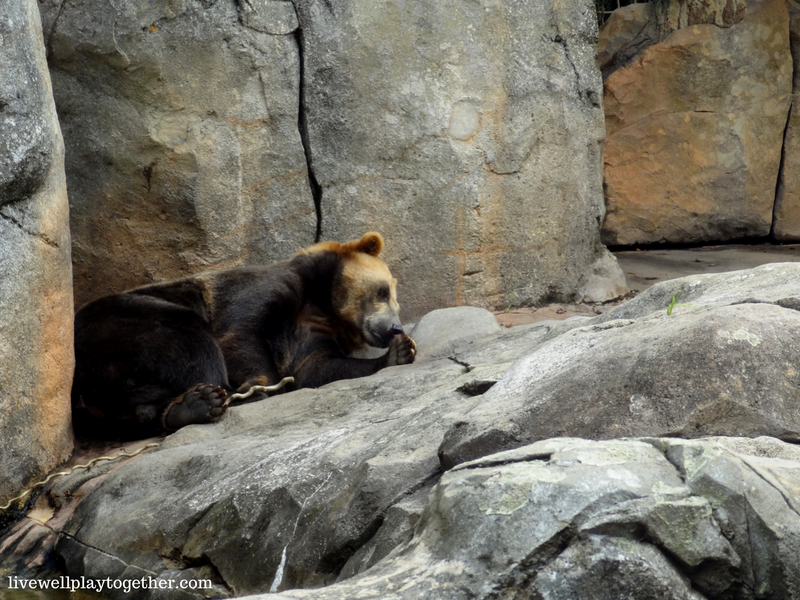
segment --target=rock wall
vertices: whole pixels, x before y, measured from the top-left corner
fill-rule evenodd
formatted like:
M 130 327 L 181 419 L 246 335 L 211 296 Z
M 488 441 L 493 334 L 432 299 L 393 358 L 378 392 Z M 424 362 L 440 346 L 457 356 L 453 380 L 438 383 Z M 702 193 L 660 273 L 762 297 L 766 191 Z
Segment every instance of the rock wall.
M 329 3 L 297 2 L 305 69 L 305 100 L 313 172 L 321 188 L 323 234 L 348 239 L 368 229 L 386 230 L 392 240 L 386 255 L 401 283 L 423 278 L 424 285 L 406 286 L 402 301 L 413 313 L 453 304 L 494 305 L 540 302 L 549 297 L 568 297 L 586 284 L 587 267 L 604 253 L 594 232 L 603 211 L 598 171 L 603 133 L 600 78 L 595 63 L 595 32 L 590 5 L 582 2 L 552 5 L 519 1 L 466 3 L 452 0 L 428 0 L 410 6 L 393 1 L 340 0 Z
M 67 146 L 67 175 L 71 192 L 77 304 L 115 290 L 208 267 L 282 259 L 314 240 L 318 230 L 324 239 L 352 238 L 374 228 L 387 238 L 386 258 L 398 279 L 405 318 L 414 318 L 433 308 L 464 303 L 495 306 L 541 302 L 549 298 L 609 299 L 625 292 L 623 275 L 600 243 L 598 228 L 603 217 L 601 149 L 604 136 L 600 76 L 595 64 L 594 7 L 587 1 L 548 6 L 525 2 L 416 2 L 342 0 L 174 1 L 46 0 L 41 7 L 56 95 Z
M 55 94 L 67 150 L 66 170 L 70 193 L 76 304 L 138 284 L 173 277 L 203 268 L 282 259 L 313 241 L 316 228 L 315 206 L 309 190 L 305 156 L 298 128 L 299 52 L 294 34 L 297 24 L 291 4 L 284 2 L 257 2 L 258 12 L 240 11 L 232 0 L 164 2 L 160 0 L 109 2 L 103 0 L 47 1 L 41 7 Z
M 69 404 L 70 387 L 73 367 L 72 336 L 73 315 L 68 210 L 63 161 L 64 150 L 52 96 L 36 0 L 17 0 L 0 4 L 0 391 L 0 465 L 0 505 L 22 489 L 67 457 L 72 449 Z
M 663 10 L 651 9 L 648 17 L 641 8 L 632 21 L 651 25 L 657 43 L 635 45 L 635 27 L 607 24 L 603 34 L 612 37 L 600 43 L 621 65 L 606 57 L 605 106 L 608 139 L 604 155 L 607 214 L 603 227 L 603 239 L 607 244 L 622 245 L 668 242 L 692 243 L 767 236 L 771 233 L 784 136 L 791 98 L 792 61 L 789 42 L 788 14 L 785 0 L 752 0 L 744 7 L 733 3 L 723 8 L 699 2 L 656 4 Z

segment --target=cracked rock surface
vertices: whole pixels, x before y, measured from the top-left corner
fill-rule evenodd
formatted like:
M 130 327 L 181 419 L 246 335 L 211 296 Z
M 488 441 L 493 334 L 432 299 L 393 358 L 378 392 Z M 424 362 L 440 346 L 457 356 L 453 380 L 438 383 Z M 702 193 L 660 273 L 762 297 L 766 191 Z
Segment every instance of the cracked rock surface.
M 0 462 L 4 465 L 0 477 L 0 506 L 68 456 L 73 444 L 70 426 L 70 389 L 73 366 L 72 333 L 73 314 L 68 211 L 63 162 L 64 150 L 53 101 L 36 0 L 17 0 L 0 5 L 0 432 Z
M 797 497 L 800 451 L 794 446 L 800 426 L 795 358 L 800 322 L 800 265 L 789 263 L 730 273 L 691 277 L 662 283 L 604 315 L 497 330 L 470 308 L 436 311 L 422 319 L 411 333 L 420 351 L 415 364 L 386 369 L 373 376 L 285 394 L 231 409 L 218 424 L 187 427 L 168 437 L 158 449 L 112 470 L 64 519 L 55 555 L 70 575 L 103 578 L 213 579 L 217 596 L 286 592 L 289 597 L 387 597 L 496 598 L 504 589 L 546 598 L 582 598 L 612 573 L 628 573 L 618 588 L 608 587 L 606 598 L 619 598 L 637 586 L 655 598 L 782 598 L 797 594 Z M 621 441 L 551 440 L 560 437 L 605 439 L 626 436 L 651 439 Z M 202 597 L 152 591 L 142 598 Z M 337 584 L 322 591 L 286 591 Z
M 793 442 L 800 441 L 800 382 L 796 362 L 800 346 L 800 264 L 770 264 L 750 270 L 682 278 L 656 284 L 644 293 L 597 318 L 582 322 L 568 321 L 542 337 L 483 397 L 483 402 L 448 429 L 439 452 L 445 468 L 487 454 L 557 435 L 577 436 L 595 439 L 646 435 L 688 437 L 707 435 L 768 435 Z M 475 363 L 480 352 L 456 353 L 457 359 Z M 676 300 L 669 316 L 666 310 Z
M 308 183 L 307 162 L 298 128 L 300 76 L 296 18 L 291 3 L 278 1 L 186 0 L 167 2 L 160 0 L 45 0 L 40 7 L 57 106 L 66 144 L 66 171 L 70 192 L 72 233 L 74 242 L 76 304 L 80 306 L 97 297 L 142 284 L 208 268 L 282 260 L 315 241 L 316 211 Z
M 598 243 L 597 227 L 604 213 L 601 172 L 604 125 L 601 104 L 602 82 L 595 58 L 596 28 L 593 5 L 584 1 L 561 3 L 425 0 L 411 4 L 365 0 L 296 0 L 304 60 L 304 94 L 313 171 L 321 187 L 323 236 L 346 239 L 370 229 L 380 229 L 390 241 L 385 253 L 399 282 L 401 303 L 413 319 L 437 307 L 459 304 L 502 306 L 579 295 L 603 301 L 625 293 L 618 267 Z
M 348 581 L 320 590 L 286 592 L 277 596 L 252 596 L 256 598 L 298 598 L 330 600 L 354 598 L 443 599 L 535 598 L 544 600 L 591 599 L 699 600 L 714 598 L 791 598 L 800 593 L 800 505 L 794 488 L 800 483 L 800 450 L 793 446 L 770 439 L 710 438 L 691 440 L 661 438 L 596 441 L 560 437 L 463 464 L 444 474 L 434 489 L 410 539 L 372 569 Z
M 626 10 L 603 27 L 604 71 L 610 72 L 608 52 L 617 53 L 614 59 L 625 63 L 608 75 L 605 84 L 604 105 L 608 138 L 604 153 L 607 214 L 603 226 L 603 242 L 612 245 L 722 241 L 771 235 L 785 133 L 792 97 L 793 60 L 790 45 L 788 4 L 782 0 L 673 1 L 653 2 L 653 9 Z M 786 213 L 778 207 L 774 228 L 777 239 L 796 239 L 783 235 L 792 219 L 793 173 L 787 172 L 789 189 L 784 202 Z M 791 171 L 797 145 L 787 145 L 788 165 Z
M 283 259 L 321 235 L 324 239 L 351 239 L 373 229 L 387 239 L 385 256 L 399 283 L 404 316 L 413 321 L 434 308 L 464 304 L 503 306 L 559 299 L 607 301 L 627 292 L 620 268 L 600 243 L 599 224 L 603 219 L 601 78 L 595 62 L 596 20 L 593 4 L 586 0 L 552 6 L 538 3 L 429 0 L 409 4 L 368 0 L 117 0 L 42 0 L 41 10 L 59 112 L 67 147 L 67 176 L 71 191 L 77 304 L 139 284 L 206 268 Z

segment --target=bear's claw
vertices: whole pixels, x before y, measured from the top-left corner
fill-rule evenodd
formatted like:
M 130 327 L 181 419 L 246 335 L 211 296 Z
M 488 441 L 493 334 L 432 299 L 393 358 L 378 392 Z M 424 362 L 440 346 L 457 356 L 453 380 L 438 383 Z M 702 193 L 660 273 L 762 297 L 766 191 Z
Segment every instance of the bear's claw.
M 172 402 L 165 411 L 162 421 L 165 430 L 174 431 L 189 424 L 210 423 L 217 421 L 226 411 L 226 392 L 220 387 L 207 384 L 199 384 Z

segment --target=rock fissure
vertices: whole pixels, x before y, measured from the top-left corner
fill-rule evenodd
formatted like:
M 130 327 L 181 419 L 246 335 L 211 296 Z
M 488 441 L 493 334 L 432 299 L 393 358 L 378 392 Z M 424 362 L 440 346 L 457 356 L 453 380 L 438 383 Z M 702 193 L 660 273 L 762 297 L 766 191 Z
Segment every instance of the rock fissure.
M 557 559 L 570 547 L 570 543 L 578 534 L 572 526 L 565 526 L 525 557 L 512 565 L 502 574 L 498 576 L 494 587 L 495 589 L 485 596 L 485 600 L 502 600 L 508 597 L 507 593 L 509 589 L 524 591 L 528 591 L 543 568 Z
M 465 370 L 464 373 L 468 373 L 472 371 L 474 367 L 468 363 L 461 360 L 453 356 L 449 356 L 448 359 L 457 364 L 462 366 Z
M 435 469 L 426 477 L 422 479 L 394 497 L 391 501 L 386 504 L 385 508 L 380 510 L 381 515 L 385 516 L 390 508 L 403 500 L 411 496 L 431 483 L 436 481 L 441 477 L 445 470 L 440 466 Z
M 55 248 L 60 249 L 59 245 L 45 234 L 33 232 L 27 229 L 15 218 L 0 211 L 0 218 L 4 219 L 12 224 L 27 235 L 40 239 L 41 241 L 50 246 Z
M 578 97 L 582 96 L 580 92 L 581 86 L 580 75 L 570 55 L 566 39 L 560 32 L 551 40 L 562 47 L 566 58 L 572 68 L 575 78 Z
M 742 463 L 754 474 L 779 493 L 789 510 L 800 516 L 800 509 L 794 504 L 789 496 L 773 481 L 768 478 L 751 464 L 746 456 L 740 456 Z
M 668 548 L 663 541 L 655 535 L 646 526 L 641 528 L 643 535 L 643 540 L 650 544 L 659 551 L 662 556 L 671 566 L 676 573 L 684 577 L 689 581 L 692 588 L 697 595 L 696 600 L 705 600 L 706 596 L 697 586 L 694 575 L 698 572 L 702 570 L 704 564 L 710 561 L 705 561 L 693 568 L 681 559 L 679 555 Z
M 794 100 L 788 110 L 782 138 L 781 151 L 778 173 L 773 200 L 773 210 L 772 221 L 769 236 L 775 239 L 775 231 L 782 203 L 780 202 L 782 194 L 783 178 L 785 174 L 786 148 L 787 137 L 790 129 L 791 119 L 793 112 L 797 107 Z
M 659 439 L 646 439 L 645 441 L 662 454 L 666 461 L 670 463 L 675 470 L 682 483 L 686 486 L 687 480 L 686 474 L 682 466 L 675 460 L 669 456 L 668 448 L 664 447 Z
M 211 558 L 204 553 L 199 559 L 187 557 L 181 554 L 180 559 L 188 568 L 197 568 L 206 567 L 211 570 L 212 579 L 215 583 L 220 584 L 233 595 L 236 593 L 234 587 L 225 580 L 220 569 L 216 566 Z
M 322 203 L 323 189 L 317 179 L 314 169 L 313 158 L 308 125 L 306 94 L 306 57 L 303 27 L 299 26 L 292 34 L 298 54 L 299 71 L 298 94 L 298 130 L 306 162 L 309 189 L 313 198 L 317 219 L 315 237 L 315 242 L 319 242 L 322 237 Z
M 52 42 L 56 29 L 59 20 L 69 0 L 62 0 L 55 18 L 52 23 L 50 31 L 47 37 L 45 46 L 48 59 L 52 58 Z
M 495 460 L 489 460 L 477 459 L 471 463 L 467 464 L 459 464 L 450 469 L 453 471 L 463 471 L 479 469 L 494 468 L 516 464 L 532 462 L 549 462 L 554 453 L 543 453 L 540 455 L 532 456 L 528 455 L 517 458 L 509 458 L 506 460 L 501 459 Z
M 781 299 L 776 301 L 760 300 L 753 298 L 732 302 L 729 306 L 754 305 L 767 305 L 794 311 L 800 311 L 800 298 L 789 298 Z
M 121 49 L 117 40 L 117 19 L 115 19 L 111 29 L 112 39 L 114 48 L 120 55 L 124 60 L 126 64 L 125 69 L 129 69 L 131 62 L 129 58 L 122 48 Z
M 75 536 L 64 531 L 58 532 L 59 537 L 64 537 L 86 548 L 118 562 L 125 566 L 127 568 L 137 569 L 154 577 L 158 577 L 160 574 L 154 571 L 149 570 L 134 564 L 128 563 L 122 559 L 115 555 L 83 541 Z
M 308 502 L 326 485 L 333 475 L 335 471 L 331 471 L 323 482 L 318 485 L 311 494 L 304 499 L 300 507 L 293 526 L 292 532 L 287 543 L 283 547 L 280 561 L 270 588 L 270 593 L 276 593 L 283 580 L 287 557 L 288 546 L 294 541 L 294 537 L 297 531 L 298 526 L 304 510 Z

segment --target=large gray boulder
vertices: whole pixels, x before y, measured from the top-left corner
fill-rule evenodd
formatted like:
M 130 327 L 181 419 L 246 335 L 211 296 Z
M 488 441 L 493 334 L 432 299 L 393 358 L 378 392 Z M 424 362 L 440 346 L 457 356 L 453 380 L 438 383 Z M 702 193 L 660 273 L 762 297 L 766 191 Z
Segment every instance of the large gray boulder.
M 320 187 L 323 235 L 327 238 L 349 238 L 375 228 L 392 240 L 385 254 L 400 282 L 402 303 L 412 319 L 436 307 L 460 304 L 501 306 L 573 297 L 584 288 L 592 301 L 607 300 L 625 293 L 625 283 L 613 259 L 608 266 L 596 232 L 604 212 L 602 201 L 602 143 L 605 133 L 601 104 L 602 82 L 595 60 L 596 20 L 593 4 L 583 0 L 557 4 L 519 1 L 466 3 L 459 0 L 424 0 L 410 5 L 364 0 L 297 1 L 304 67 L 303 85 L 312 171 Z M 585 287 L 593 266 L 602 273 L 603 286 Z
M 701 435 L 768 435 L 794 442 L 800 441 L 800 382 L 796 365 L 800 342 L 800 264 L 773 264 L 746 271 L 682 278 L 657 284 L 638 297 L 585 324 L 559 335 L 547 334 L 536 349 L 522 357 L 485 396 L 482 403 L 449 429 L 439 452 L 445 467 L 511 447 L 558 435 L 577 436 L 595 439 L 646 435 L 690 437 Z M 456 353 L 455 358 L 467 364 L 478 359 L 479 352 Z
M 315 242 L 316 210 L 309 188 L 304 149 L 298 129 L 300 70 L 295 32 L 297 23 L 291 3 L 265 0 L 261 2 L 199 1 L 125 0 L 109 4 L 106 0 L 45 0 L 41 8 L 55 95 L 67 149 L 66 168 L 71 200 L 71 222 L 74 244 L 76 305 L 133 286 L 208 268 L 288 258 L 294 251 Z
M 410 540 L 364 574 L 322 590 L 286 592 L 276 596 L 251 596 L 260 599 L 346 600 L 351 598 L 446 599 L 538 598 L 548 600 L 637 598 L 643 600 L 702 600 L 706 598 L 790 598 L 800 594 L 800 520 L 794 488 L 800 483 L 800 450 L 770 439 L 710 438 L 691 442 L 672 438 L 594 442 L 561 437 L 464 464 L 445 474 L 432 492 Z
M 63 161 L 64 151 L 50 85 L 36 0 L 16 0 L 0 3 L 0 429 L 0 505 L 68 456 L 72 446 L 69 397 L 73 365 L 72 336 L 73 315 L 68 210 Z
M 624 276 L 598 239 L 603 214 L 602 173 L 603 112 L 601 107 L 602 83 L 595 62 L 596 27 L 593 4 L 587 0 L 552 7 L 529 2 L 483 3 L 427 0 L 403 7 L 369 0 L 216 0 L 165 2 L 158 0 L 44 0 L 42 10 L 57 101 L 67 146 L 67 176 L 71 188 L 77 304 L 131 286 L 206 268 L 282 259 L 314 241 L 319 226 L 323 239 L 351 239 L 375 229 L 387 237 L 386 259 L 398 279 L 405 318 L 414 320 L 434 308 L 463 304 L 502 306 L 571 298 L 604 301 L 626 293 Z

